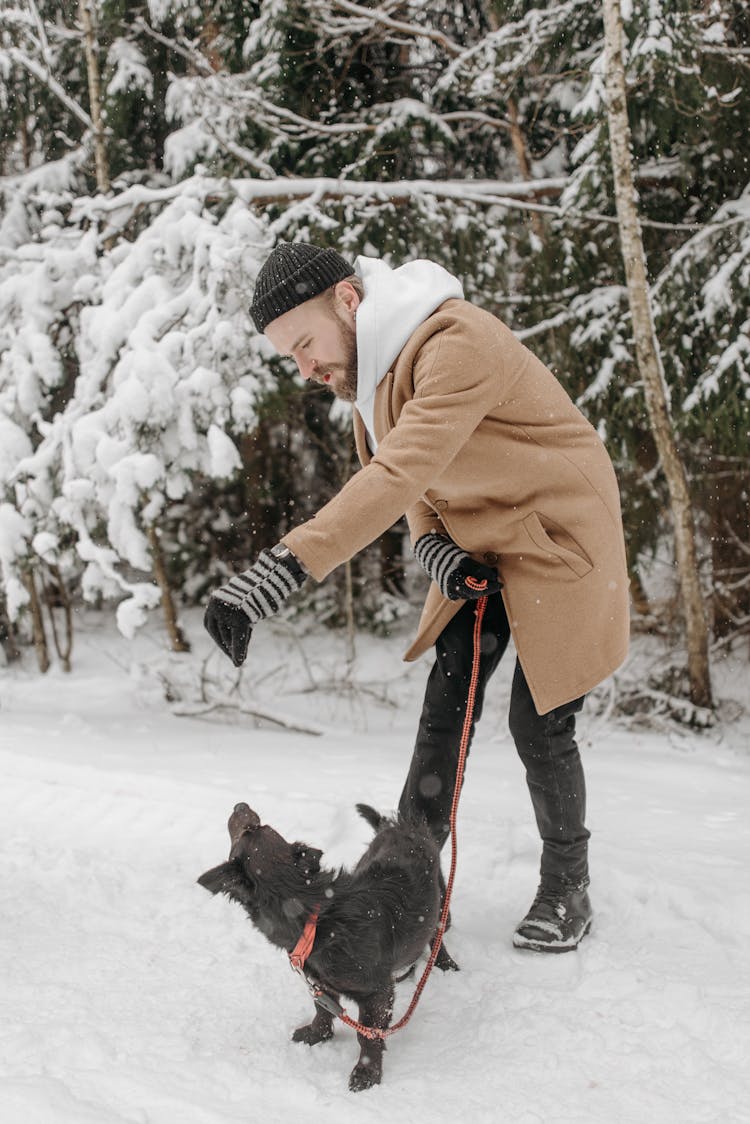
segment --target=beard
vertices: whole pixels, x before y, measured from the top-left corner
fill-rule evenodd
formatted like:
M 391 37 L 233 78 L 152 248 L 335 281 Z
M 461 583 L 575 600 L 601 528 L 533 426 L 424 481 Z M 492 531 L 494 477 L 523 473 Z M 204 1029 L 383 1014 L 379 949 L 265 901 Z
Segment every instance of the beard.
M 335 308 L 334 314 L 339 323 L 339 331 L 341 350 L 343 357 L 343 363 L 328 365 L 320 374 L 330 375 L 332 380 L 329 386 L 337 398 L 352 403 L 356 402 L 357 390 L 358 353 L 357 349 L 356 330 Z M 332 381 L 336 376 L 336 384 Z

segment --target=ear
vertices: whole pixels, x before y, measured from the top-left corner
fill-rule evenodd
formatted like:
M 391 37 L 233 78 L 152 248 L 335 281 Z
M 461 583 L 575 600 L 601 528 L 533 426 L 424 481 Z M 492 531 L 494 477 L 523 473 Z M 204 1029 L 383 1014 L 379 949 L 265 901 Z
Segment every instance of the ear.
M 359 294 L 349 281 L 341 281 L 336 284 L 334 288 L 335 298 L 339 303 L 350 315 L 354 315 L 361 301 Z
M 295 842 L 292 846 L 292 850 L 294 862 L 300 872 L 306 876 L 310 876 L 319 873 L 320 869 L 320 860 L 323 853 L 321 850 L 311 847 L 303 842 Z
M 197 882 L 213 894 L 222 893 L 246 906 L 250 903 L 254 890 L 254 884 L 247 879 L 240 865 L 236 862 L 230 861 L 209 870 L 200 876 Z

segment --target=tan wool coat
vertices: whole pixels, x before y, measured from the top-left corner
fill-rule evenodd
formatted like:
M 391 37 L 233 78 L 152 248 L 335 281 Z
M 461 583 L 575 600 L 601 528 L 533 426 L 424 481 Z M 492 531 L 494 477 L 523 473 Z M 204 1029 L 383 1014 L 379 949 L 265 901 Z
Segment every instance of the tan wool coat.
M 618 489 L 613 467 L 601 440 L 547 368 L 497 318 L 467 302 L 451 298 L 426 319 L 411 336 L 376 391 L 374 421 L 377 453 L 369 454 L 363 422 L 355 410 L 355 438 L 363 467 L 315 517 L 288 533 L 283 540 L 317 581 L 376 539 L 406 513 L 413 542 L 428 531 L 442 531 L 476 559 L 497 567 L 503 586 L 502 594 L 518 656 L 540 715 L 588 692 L 616 669 L 626 657 L 629 629 L 628 583 Z M 413 660 L 429 648 L 462 603 L 445 600 L 434 582 L 429 588 L 416 639 L 404 657 Z

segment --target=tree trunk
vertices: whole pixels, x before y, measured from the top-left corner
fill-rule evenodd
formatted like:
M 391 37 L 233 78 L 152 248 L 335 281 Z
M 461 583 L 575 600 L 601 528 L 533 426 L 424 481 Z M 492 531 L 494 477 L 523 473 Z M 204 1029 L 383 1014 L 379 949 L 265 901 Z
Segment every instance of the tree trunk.
M 94 128 L 94 143 L 97 186 L 100 193 L 104 194 L 110 191 L 109 170 L 105 142 L 105 134 L 101 103 L 101 87 L 97 51 L 97 44 L 92 11 L 92 0 L 78 0 L 79 14 L 83 31 L 90 106 L 90 114 Z
M 623 47 L 623 27 L 619 0 L 603 0 L 605 35 L 607 113 L 621 247 L 625 269 L 638 370 L 643 381 L 647 412 L 669 491 L 674 525 L 674 543 L 687 636 L 688 668 L 691 701 L 697 706 L 713 706 L 708 653 L 709 645 L 707 621 L 699 582 L 694 521 L 685 468 L 678 451 L 670 418 L 666 384 L 653 318 L 633 179 L 631 134 L 628 122 Z
M 520 125 L 517 104 L 514 98 L 509 98 L 507 103 L 509 120 L 511 124 L 511 141 L 523 180 L 527 182 L 531 181 L 533 177 L 527 148 L 526 139 Z M 530 217 L 530 223 L 534 233 L 541 242 L 544 238 L 544 226 L 542 218 L 539 212 L 532 211 Z
M 356 630 L 354 612 L 354 593 L 352 563 L 349 559 L 345 564 L 345 599 L 346 635 L 345 639 L 347 672 L 350 672 L 353 667 L 356 654 L 355 643 Z
M 177 620 L 177 615 L 167 573 L 160 541 L 155 527 L 151 526 L 148 530 L 148 536 L 154 568 L 154 575 L 161 592 L 161 601 L 168 633 L 173 651 L 178 652 L 190 652 L 190 645 L 185 637 Z
M 73 637 L 73 624 L 71 599 L 59 568 L 55 566 L 50 566 L 50 573 L 54 583 L 54 590 L 45 582 L 43 582 L 44 596 L 50 620 L 55 648 L 64 671 L 69 673 L 71 669 L 71 660 Z M 65 630 L 63 643 L 58 630 L 54 602 L 62 609 Z
M 20 657 L 20 651 L 17 644 L 13 625 L 8 615 L 7 607 L 4 596 L 0 593 L 0 645 L 4 648 L 6 657 L 8 662 L 16 662 Z
M 25 170 L 29 170 L 31 166 L 32 154 L 32 144 L 29 129 L 29 117 L 26 112 L 21 112 L 20 117 L 20 131 L 21 147 L 23 166 Z M 25 105 L 28 105 L 31 100 L 27 92 L 24 98 Z M 23 80 L 28 92 L 28 81 L 25 74 Z M 16 83 L 20 78 L 20 74 L 16 73 Z
M 523 180 L 529 182 L 533 179 L 526 140 L 519 121 L 517 100 L 510 96 L 507 100 L 508 117 L 510 122 L 510 133 L 512 146 L 516 157 Z M 541 215 L 537 212 L 531 212 L 530 222 L 533 232 L 541 242 L 544 238 L 544 225 Z M 499 17 L 492 6 L 488 4 L 486 13 L 492 31 L 498 31 L 501 25 Z
M 200 28 L 199 35 L 200 51 L 209 64 L 214 73 L 220 72 L 222 65 L 222 60 L 216 46 L 219 36 L 219 29 L 212 11 L 210 4 L 204 4 L 203 21 Z
M 30 608 L 32 619 L 33 639 L 40 671 L 45 674 L 50 668 L 49 652 L 40 601 L 33 572 L 29 571 L 25 577 L 25 583 L 30 599 Z

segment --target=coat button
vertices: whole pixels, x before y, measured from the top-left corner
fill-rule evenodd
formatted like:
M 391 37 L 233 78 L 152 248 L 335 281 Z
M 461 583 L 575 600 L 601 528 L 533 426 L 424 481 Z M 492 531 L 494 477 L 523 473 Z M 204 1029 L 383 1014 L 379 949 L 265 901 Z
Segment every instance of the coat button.
M 448 506 L 448 501 L 445 499 L 436 499 L 434 502 L 434 508 L 440 511 L 445 510 Z
M 486 552 L 484 555 L 484 559 L 487 564 L 492 566 L 497 564 L 498 560 L 498 555 L 493 552 Z

